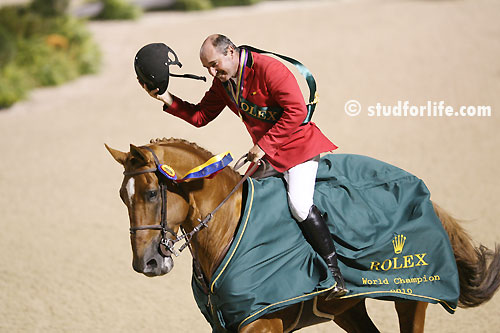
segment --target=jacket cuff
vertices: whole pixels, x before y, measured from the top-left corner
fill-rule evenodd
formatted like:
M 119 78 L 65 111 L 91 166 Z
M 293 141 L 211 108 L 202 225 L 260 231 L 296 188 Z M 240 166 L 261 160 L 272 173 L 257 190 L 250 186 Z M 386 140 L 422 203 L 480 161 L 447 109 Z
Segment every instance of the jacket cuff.
M 272 158 L 275 156 L 277 149 L 273 147 L 264 139 L 265 137 L 264 135 L 257 143 L 257 144 L 266 154 Z
M 164 103 L 163 106 L 163 111 L 170 113 L 178 107 L 180 100 L 179 98 L 173 95 L 172 96 L 173 101 L 171 105 L 169 107 L 168 105 Z

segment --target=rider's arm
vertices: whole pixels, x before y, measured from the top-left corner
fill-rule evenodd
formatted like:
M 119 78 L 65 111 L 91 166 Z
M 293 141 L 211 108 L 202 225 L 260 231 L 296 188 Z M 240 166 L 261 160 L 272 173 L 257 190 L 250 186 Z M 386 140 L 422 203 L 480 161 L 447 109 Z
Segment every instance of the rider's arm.
M 197 104 L 192 104 L 172 95 L 172 103 L 169 104 L 165 102 L 163 109 L 164 111 L 182 119 L 197 127 L 204 126 L 217 117 L 226 105 L 225 101 L 219 94 L 216 85 L 221 83 L 214 79 L 211 87 L 205 94 L 202 100 Z

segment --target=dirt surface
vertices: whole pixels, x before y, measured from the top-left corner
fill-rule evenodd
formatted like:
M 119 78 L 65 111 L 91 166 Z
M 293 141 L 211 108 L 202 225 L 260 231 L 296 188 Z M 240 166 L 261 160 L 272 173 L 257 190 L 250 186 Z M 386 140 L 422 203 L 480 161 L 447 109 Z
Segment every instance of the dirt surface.
M 132 271 L 127 212 L 118 195 L 123 170 L 104 149 L 104 142 L 119 150 L 128 150 L 129 143 L 144 144 L 157 137 L 180 137 L 197 143 L 215 153 L 231 150 L 238 157 L 251 147 L 249 136 L 238 118 L 228 111 L 204 128 L 198 129 L 162 112 L 160 103 L 146 95 L 136 82 L 132 64 L 135 52 L 146 43 L 164 41 L 176 51 L 184 65 L 182 72 L 204 74 L 198 59 L 199 46 L 207 35 L 216 32 L 227 34 L 238 44 L 248 44 L 285 54 L 301 60 L 317 77 L 320 99 L 314 119 L 325 134 L 341 148 L 337 152 L 368 155 L 401 167 L 424 179 L 432 194 L 432 198 L 457 217 L 465 219 L 464 225 L 476 241 L 491 247 L 500 240 L 497 220 L 499 216 L 500 110 L 500 2 L 481 0 L 448 1 L 331 1 L 270 2 L 247 8 L 230 8 L 198 13 L 149 13 L 136 22 L 92 22 L 90 28 L 103 50 L 104 66 L 99 75 L 85 77 L 60 87 L 35 90 L 27 100 L 0 112 L 0 226 L 0 332 L 210 332 L 209 327 L 197 309 L 190 290 L 190 257 L 187 252 L 175 260 L 175 269 L 165 277 L 148 278 Z M 500 326 L 500 300 L 499 296 L 477 309 L 459 310 L 452 316 L 436 304 L 429 307 L 426 326 L 428 332 L 496 332 Z M 396 105 L 399 100 L 416 106 L 441 101 L 457 110 L 461 106 L 491 106 L 491 117 L 375 117 L 367 114 L 368 105 Z M 382 332 L 397 332 L 397 318 L 391 302 L 368 301 L 369 312 Z M 191 102 L 198 102 L 210 83 L 173 78 L 170 85 L 171 92 Z M 363 112 L 355 118 L 344 113 L 344 104 L 353 98 L 363 105 Z M 310 332 L 341 332 L 334 324 L 325 324 L 303 331 Z

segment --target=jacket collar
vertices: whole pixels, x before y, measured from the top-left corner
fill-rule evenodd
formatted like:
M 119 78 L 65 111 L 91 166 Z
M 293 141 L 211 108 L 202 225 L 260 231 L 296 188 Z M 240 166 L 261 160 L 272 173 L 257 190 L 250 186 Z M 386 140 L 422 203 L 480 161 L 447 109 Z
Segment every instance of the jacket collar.
M 252 68 L 254 63 L 253 54 L 249 49 L 248 51 L 248 55 L 247 60 L 245 65 L 249 68 Z
M 242 98 L 247 99 L 248 93 L 249 95 L 249 90 L 251 86 L 254 79 L 254 68 L 253 70 L 254 62 L 254 53 L 247 49 L 248 53 L 247 60 L 245 66 L 246 66 L 244 76 L 243 85 L 244 83 L 243 89 Z

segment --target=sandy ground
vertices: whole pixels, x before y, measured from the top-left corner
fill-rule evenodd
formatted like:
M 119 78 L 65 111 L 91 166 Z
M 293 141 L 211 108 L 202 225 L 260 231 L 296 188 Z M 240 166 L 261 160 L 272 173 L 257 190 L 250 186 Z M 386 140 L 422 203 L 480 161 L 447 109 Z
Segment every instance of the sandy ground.
M 132 62 L 136 51 L 147 42 L 163 41 L 175 49 L 183 63 L 185 72 L 204 74 L 198 59 L 198 47 L 207 34 L 218 32 L 229 35 L 238 44 L 249 44 L 289 55 L 301 60 L 315 73 L 321 99 L 314 118 L 320 127 L 340 148 L 337 152 L 364 154 L 395 164 L 421 177 L 431 190 L 433 199 L 458 217 L 467 220 L 464 225 L 476 241 L 491 247 L 500 240 L 500 232 L 496 223 L 500 213 L 499 196 L 500 94 L 500 2 L 482 0 L 448 1 L 355 1 L 271 2 L 248 8 L 232 8 L 203 13 L 151 13 L 136 22 L 91 22 L 90 28 L 103 50 L 104 66 L 100 75 L 84 77 L 61 87 L 36 90 L 24 101 L 0 113 L 0 254 L 0 332 L 43 332 L 209 332 L 209 327 L 197 309 L 190 291 L 190 258 L 187 252 L 175 261 L 177 267 L 166 277 L 148 278 L 132 271 L 127 212 L 118 195 L 123 170 L 104 149 L 105 142 L 117 149 L 128 150 L 129 143 L 143 144 L 156 137 L 179 137 L 194 141 L 215 153 L 230 149 L 236 157 L 243 154 L 252 144 L 238 118 L 227 112 L 203 129 L 197 129 L 162 112 L 159 103 L 146 95 L 136 83 Z M 429 306 L 426 327 L 428 332 L 496 332 L 500 324 L 500 300 L 499 296 L 477 309 L 459 310 L 451 316 L 438 305 Z M 452 107 L 490 105 L 491 117 L 371 117 L 366 107 L 379 103 L 392 106 L 399 100 L 415 105 L 443 101 Z M 397 319 L 391 302 L 369 301 L 367 307 L 382 332 L 397 332 Z M 196 103 L 210 84 L 174 78 L 170 86 L 172 92 Z M 353 98 L 365 107 L 358 117 L 350 117 L 344 111 L 344 104 Z M 341 332 L 334 324 L 325 324 L 303 331 L 312 332 Z

